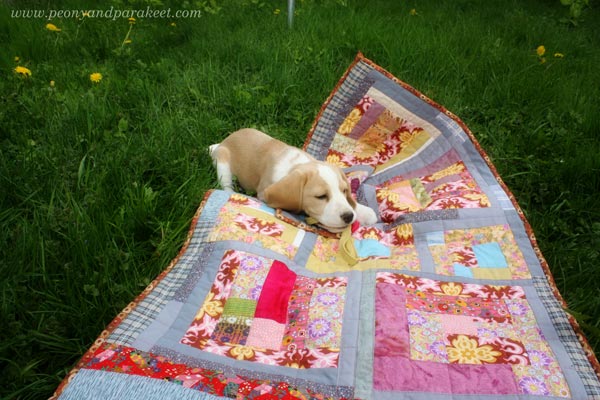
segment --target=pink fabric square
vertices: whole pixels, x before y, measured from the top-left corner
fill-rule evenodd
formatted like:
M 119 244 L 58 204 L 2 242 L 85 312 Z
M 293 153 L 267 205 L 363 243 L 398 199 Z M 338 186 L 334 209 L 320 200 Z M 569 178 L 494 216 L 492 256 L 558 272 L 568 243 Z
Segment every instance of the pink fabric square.
M 450 334 L 462 334 L 474 336 L 478 335 L 476 322 L 475 317 L 458 315 L 442 314 L 438 314 L 437 317 L 440 320 L 445 333 Z
M 373 385 L 375 390 L 382 391 L 407 391 L 435 393 L 452 393 L 452 385 L 448 370 L 449 364 L 419 361 L 412 361 L 403 357 L 375 356 L 373 368 Z
M 246 343 L 247 346 L 274 350 L 280 350 L 282 346 L 283 337 L 285 329 L 285 325 L 269 319 L 258 318 L 254 318 Z
M 400 357 L 376 357 L 374 361 L 374 389 L 378 391 L 400 391 L 433 393 L 489 395 L 502 394 L 520 394 L 511 366 L 504 364 L 481 365 L 451 364 L 438 363 L 426 361 L 413 361 Z
M 403 356 L 408 358 L 410 355 L 410 336 L 406 311 L 406 293 L 404 288 L 394 284 L 378 284 L 376 288 L 376 298 L 375 302 L 376 308 L 375 337 L 375 357 L 382 356 Z
M 407 208 L 411 210 L 418 210 L 423 208 L 416 197 L 409 181 L 405 180 L 390 185 L 387 189 L 392 191 L 398 195 L 397 203 L 403 208 Z
M 507 364 L 493 364 L 479 365 L 457 364 L 450 364 L 448 370 L 452 388 L 452 393 L 489 395 L 494 394 L 519 394 L 520 392 L 511 366 Z

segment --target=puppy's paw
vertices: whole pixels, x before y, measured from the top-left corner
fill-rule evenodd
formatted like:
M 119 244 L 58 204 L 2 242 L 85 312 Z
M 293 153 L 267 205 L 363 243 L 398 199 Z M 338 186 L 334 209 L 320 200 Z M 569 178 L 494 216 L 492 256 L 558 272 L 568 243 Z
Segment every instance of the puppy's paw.
M 360 204 L 357 204 L 356 210 L 357 216 L 357 221 L 362 225 L 372 225 L 376 223 L 378 219 L 376 213 L 370 208 Z

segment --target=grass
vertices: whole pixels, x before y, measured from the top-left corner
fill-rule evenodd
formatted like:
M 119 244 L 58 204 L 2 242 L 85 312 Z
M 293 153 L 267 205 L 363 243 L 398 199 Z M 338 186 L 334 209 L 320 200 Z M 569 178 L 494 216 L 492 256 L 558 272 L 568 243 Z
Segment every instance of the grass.
M 182 245 L 191 218 L 205 191 L 217 186 L 205 149 L 235 128 L 256 126 L 294 145 L 301 145 L 320 107 L 358 50 L 461 117 L 481 142 L 526 213 L 563 294 L 596 351 L 600 350 L 600 196 L 600 117 L 597 110 L 600 93 L 600 13 L 595 2 L 585 13 L 576 29 L 559 23 L 567 12 L 558 1 L 452 1 L 362 2 L 300 1 L 293 30 L 286 27 L 285 1 L 223 1 L 215 15 L 205 11 L 200 19 L 138 19 L 130 31 L 131 44 L 122 44 L 130 27 L 126 19 L 53 19 L 62 32 L 47 31 L 44 19 L 11 19 L 14 5 L 0 4 L 0 113 L 0 364 L 0 398 L 46 398 L 111 319 L 167 265 Z M 82 2 L 64 1 L 62 9 L 94 8 Z M 30 78 L 22 78 L 12 71 L 19 64 L 32 70 Z M 534 51 L 540 45 L 547 47 L 546 62 L 542 64 Z M 88 76 L 99 71 L 104 79 L 95 85 Z M 132 7 L 145 9 L 146 3 L 138 0 Z M 117 0 L 107 4 L 125 9 Z M 18 6 L 36 8 L 33 1 Z

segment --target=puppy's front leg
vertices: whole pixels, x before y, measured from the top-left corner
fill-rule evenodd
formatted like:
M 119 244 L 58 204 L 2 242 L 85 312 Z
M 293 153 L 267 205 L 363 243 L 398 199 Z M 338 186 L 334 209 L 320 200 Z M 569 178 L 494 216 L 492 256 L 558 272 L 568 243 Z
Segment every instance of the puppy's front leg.
M 355 209 L 357 216 L 357 221 L 362 225 L 366 226 L 375 224 L 377 221 L 377 215 L 372 209 L 361 204 L 357 204 Z
M 233 179 L 231 170 L 229 162 L 230 158 L 229 149 L 222 147 L 220 147 L 219 144 L 214 144 L 209 147 L 209 153 L 212 159 L 217 171 L 217 177 L 222 188 L 227 191 L 233 191 Z

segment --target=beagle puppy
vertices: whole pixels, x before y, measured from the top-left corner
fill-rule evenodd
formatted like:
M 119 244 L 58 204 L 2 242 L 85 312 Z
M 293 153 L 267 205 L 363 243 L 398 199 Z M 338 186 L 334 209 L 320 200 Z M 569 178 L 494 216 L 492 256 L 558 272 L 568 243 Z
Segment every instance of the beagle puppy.
M 339 167 L 315 159 L 305 152 L 275 139 L 260 131 L 253 129 L 242 129 L 230 134 L 223 142 L 209 146 L 209 152 L 216 167 L 219 183 L 223 189 L 233 191 L 233 176 L 237 177 L 240 186 L 247 191 L 255 191 L 258 198 L 271 207 L 284 209 L 293 212 L 302 212 L 317 220 L 319 225 L 332 232 L 341 232 L 356 220 L 362 225 L 371 225 L 377 222 L 376 214 L 372 209 L 357 203 L 352 197 L 347 178 Z

